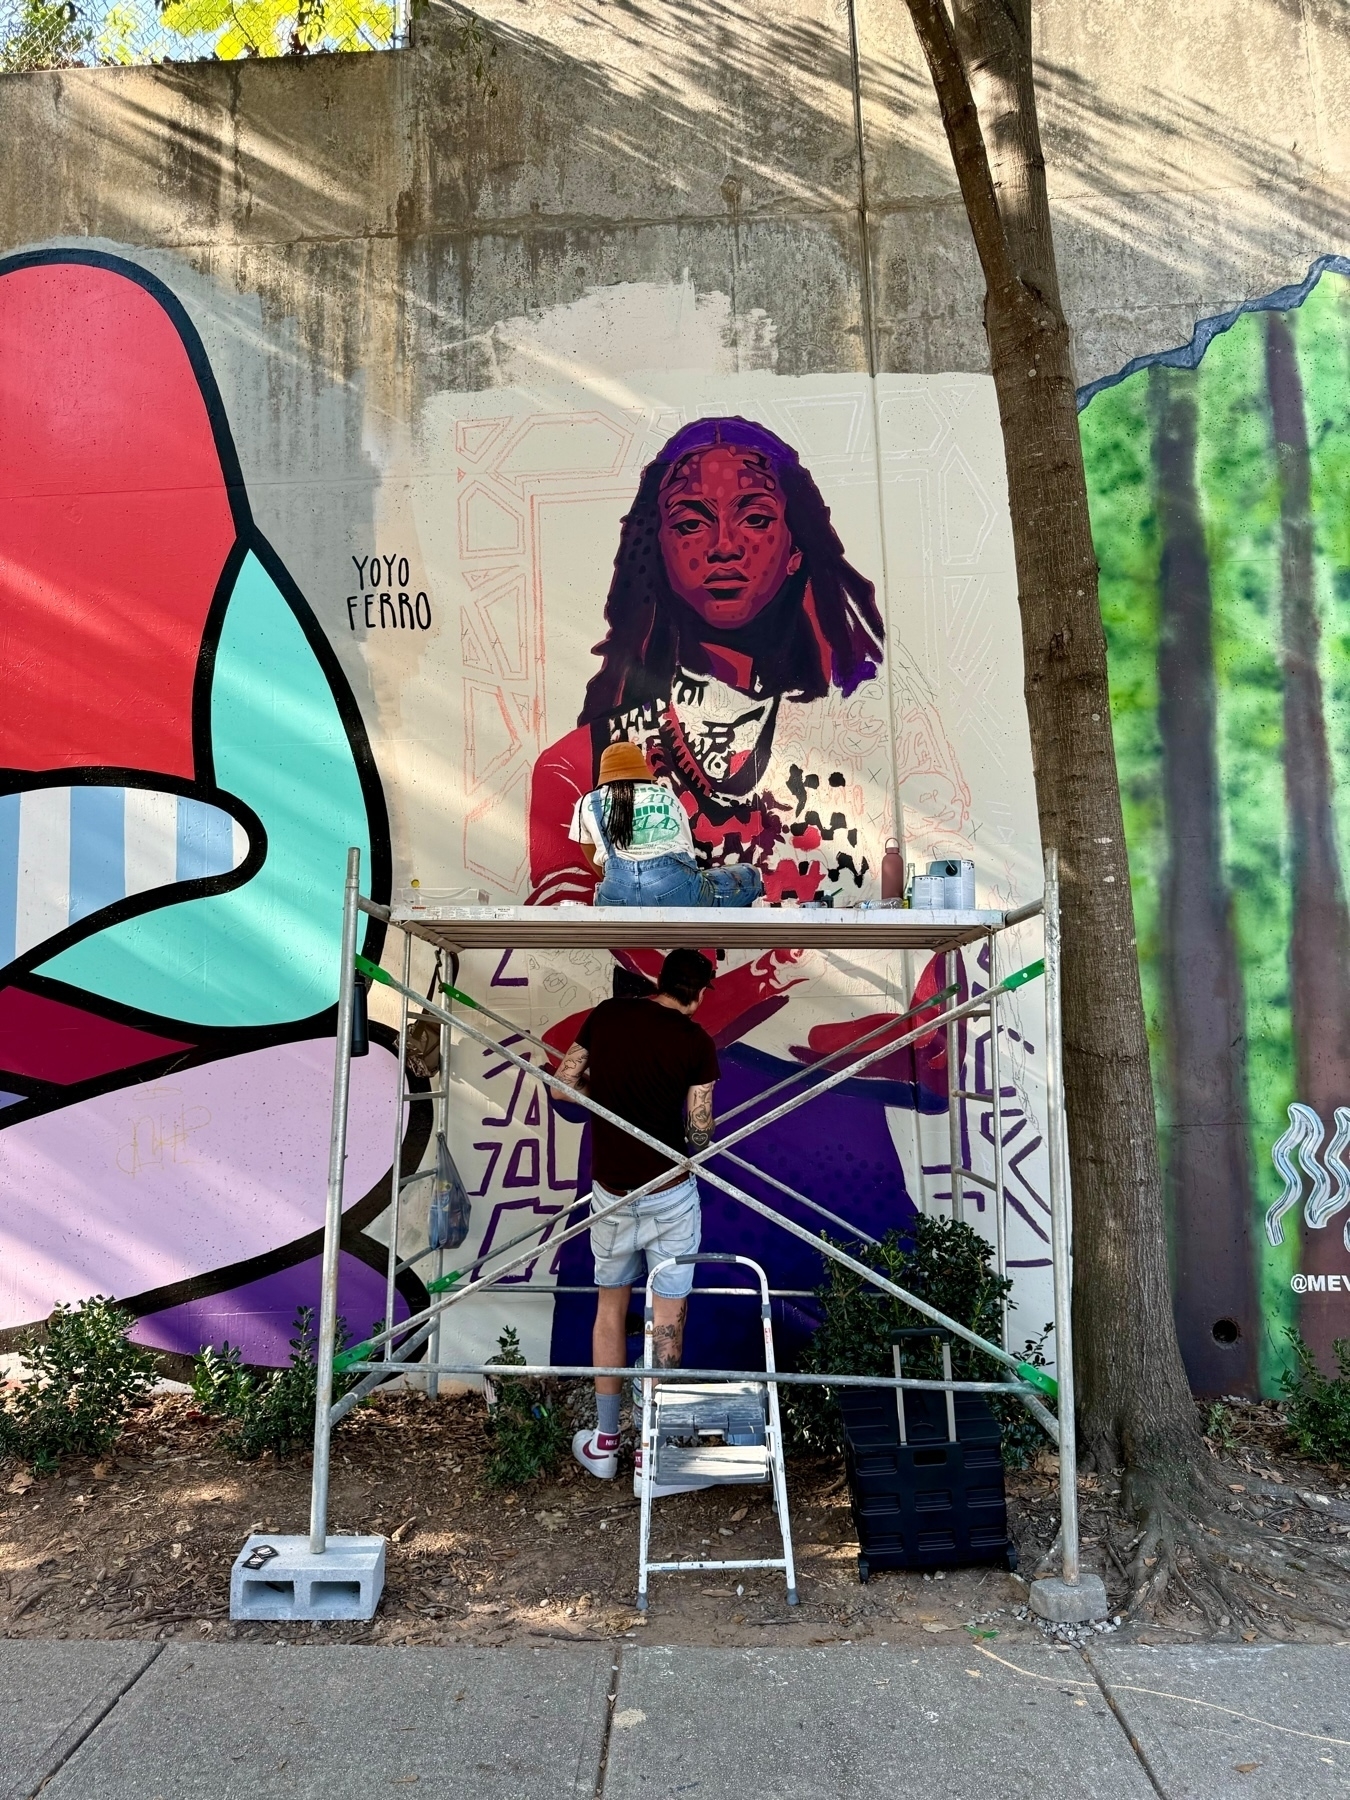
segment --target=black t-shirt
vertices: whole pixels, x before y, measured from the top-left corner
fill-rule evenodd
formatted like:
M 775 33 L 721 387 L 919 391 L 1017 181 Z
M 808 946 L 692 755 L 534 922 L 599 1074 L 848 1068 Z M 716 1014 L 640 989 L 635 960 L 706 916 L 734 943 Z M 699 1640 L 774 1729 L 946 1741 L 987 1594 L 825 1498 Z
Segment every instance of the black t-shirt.
M 689 1088 L 714 1082 L 720 1074 L 714 1040 L 693 1018 L 648 998 L 611 999 L 598 1005 L 581 1026 L 576 1039 L 588 1051 L 588 1096 L 680 1153 L 685 1146 L 685 1105 Z M 672 1167 L 671 1161 L 605 1120 L 593 1118 L 593 1179 L 613 1194 L 631 1191 Z

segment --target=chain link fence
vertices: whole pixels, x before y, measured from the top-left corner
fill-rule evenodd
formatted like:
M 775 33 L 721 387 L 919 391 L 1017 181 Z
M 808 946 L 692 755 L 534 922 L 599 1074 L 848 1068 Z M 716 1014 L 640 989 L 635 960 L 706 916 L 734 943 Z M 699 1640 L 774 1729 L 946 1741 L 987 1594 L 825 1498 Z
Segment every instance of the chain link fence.
M 0 73 L 84 66 L 112 66 L 384 50 L 407 42 L 406 0 L 0 0 Z

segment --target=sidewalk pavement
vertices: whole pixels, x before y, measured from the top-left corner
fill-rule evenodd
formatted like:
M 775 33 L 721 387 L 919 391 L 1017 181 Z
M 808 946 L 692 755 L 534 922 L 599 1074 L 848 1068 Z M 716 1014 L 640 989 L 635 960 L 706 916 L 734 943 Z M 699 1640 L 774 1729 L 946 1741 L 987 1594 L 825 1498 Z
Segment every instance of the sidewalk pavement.
M 419 1800 L 551 1800 L 580 1794 L 590 1800 L 896 1800 L 1234 1800 L 1350 1799 L 1350 1647 L 1000 1649 L 995 1645 L 941 1648 L 695 1649 L 603 1644 L 503 1650 L 3 1641 L 0 1645 L 0 1800 L 192 1800 L 364 1800 L 407 1793 Z

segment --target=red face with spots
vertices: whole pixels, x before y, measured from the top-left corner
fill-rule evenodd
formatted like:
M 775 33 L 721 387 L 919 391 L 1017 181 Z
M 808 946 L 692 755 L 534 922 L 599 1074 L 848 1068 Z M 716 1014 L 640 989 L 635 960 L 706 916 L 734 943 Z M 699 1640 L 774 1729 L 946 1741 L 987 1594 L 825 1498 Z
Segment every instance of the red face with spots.
M 667 575 L 674 591 L 709 625 L 733 629 L 751 622 L 777 594 L 786 578 L 801 566 L 801 553 L 792 544 L 781 487 L 770 461 L 759 453 L 728 444 L 694 452 L 674 464 L 661 488 L 659 537 Z

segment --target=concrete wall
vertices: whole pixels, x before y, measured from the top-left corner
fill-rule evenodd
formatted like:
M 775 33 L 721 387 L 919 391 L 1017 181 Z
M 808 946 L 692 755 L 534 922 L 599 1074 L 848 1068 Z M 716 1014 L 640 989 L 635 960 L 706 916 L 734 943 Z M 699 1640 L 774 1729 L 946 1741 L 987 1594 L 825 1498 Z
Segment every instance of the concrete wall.
M 902 0 L 767 0 L 734 16 L 713 6 L 493 0 L 491 92 L 468 70 L 450 10 L 432 5 L 415 50 L 360 57 L 0 77 L 0 230 L 0 251 L 95 250 L 160 282 L 202 344 L 196 367 L 238 527 L 309 642 L 344 727 L 365 800 L 366 847 L 401 880 L 482 884 L 504 899 L 541 891 L 538 771 L 576 721 L 622 516 L 644 465 L 682 421 L 737 412 L 766 423 L 808 463 L 886 617 L 883 668 L 842 708 L 785 708 L 779 747 L 848 792 L 870 887 L 898 796 L 916 855 L 973 853 L 985 898 L 1025 899 L 1040 881 L 1000 449 L 986 368 L 976 261 L 923 67 Z M 1346 251 L 1347 23 L 1338 5 L 1232 0 L 1196 18 L 1157 4 L 1096 10 L 1053 0 L 1037 9 L 1041 102 L 1061 273 L 1083 386 L 1189 341 L 1200 321 L 1300 281 L 1317 258 Z M 182 1349 L 223 1334 L 272 1356 L 312 1268 L 324 1107 L 309 1105 L 284 1226 L 261 1223 L 276 1198 L 261 1147 L 251 1162 L 237 1149 L 262 1090 L 318 1091 L 322 1009 L 143 1003 L 77 925 L 73 883 L 52 902 L 66 936 L 16 935 L 13 990 L 161 1036 L 70 1080 L 26 1051 L 30 998 L 13 1002 L 12 1106 L 0 1138 L 16 1193 L 63 1191 L 61 1221 L 12 1226 L 11 1267 L 35 1234 L 56 1235 L 6 1302 L 5 1328 L 101 1284 L 135 1301 L 154 1340 Z M 482 1183 L 471 1248 L 527 1210 L 555 1213 L 583 1170 L 575 1121 L 531 1118 L 468 1069 L 459 1132 L 470 1183 Z M 910 1069 L 858 1100 L 877 1131 L 875 1227 L 941 1194 L 946 1071 Z M 726 1042 L 779 1063 L 841 1011 L 886 1011 L 909 997 L 918 971 L 896 965 L 870 975 L 822 966 L 794 996 L 763 982 Z M 1046 1318 L 1037 1028 L 1011 1053 L 1020 1177 L 1006 1216 L 1027 1331 Z M 388 1173 L 384 1114 L 371 1128 L 350 1227 L 348 1313 L 359 1328 L 384 1301 L 374 1277 Z M 538 1031 L 608 991 L 609 964 L 549 970 L 534 961 L 478 972 Z M 163 1190 L 119 1200 L 137 1238 L 172 1245 L 142 1270 L 125 1242 L 61 1270 L 63 1234 L 129 1166 Z M 434 625 L 410 636 L 352 610 L 353 558 L 407 555 L 409 592 L 427 594 Z M 29 789 L 54 777 L 14 751 L 15 880 L 40 837 Z M 257 1225 L 214 1235 L 200 1225 L 221 1169 L 251 1198 Z M 548 1303 L 516 1304 L 528 1347 L 577 1350 Z M 823 1199 L 860 1124 L 840 1117 L 814 1146 Z M 99 386 L 97 333 L 54 276 L 87 369 L 75 384 Z M 198 766 L 178 798 L 228 814 L 235 798 Z M 237 854 L 196 870 L 200 880 L 242 881 L 250 828 L 236 807 Z M 91 1121 L 82 1163 L 47 1132 L 68 1114 Z M 138 1120 L 121 1100 L 131 1068 L 159 1083 Z M 462 1328 L 466 1349 L 491 1348 L 496 1312 Z M 371 1117 L 389 1080 L 387 1047 L 371 1059 Z M 988 1107 L 962 1118 L 970 1155 L 982 1153 Z M 2 348 L 15 367 L 47 353 L 18 335 Z M 136 361 L 135 307 L 109 353 Z M 278 715 L 299 677 L 268 665 Z M 59 855 L 67 856 L 80 806 L 69 801 Z M 973 1034 L 963 1086 L 981 1080 Z
M 450 10 L 432 6 L 415 50 L 365 58 L 43 74 L 0 83 L 6 142 L 32 148 L 5 161 L 4 238 L 14 246 L 80 236 L 173 251 L 295 321 L 301 344 L 335 377 L 375 368 L 414 397 L 419 383 L 491 384 L 493 327 L 523 312 L 576 298 L 597 284 L 689 274 L 696 291 L 728 292 L 746 361 L 769 356 L 782 372 L 858 369 L 929 372 L 985 367 L 975 263 L 930 90 L 902 0 L 772 0 L 733 20 L 718 6 L 511 3 L 479 8 L 495 27 L 490 99 L 456 57 Z M 1195 17 L 1163 4 L 1085 12 L 1067 0 L 1037 7 L 1040 101 L 1061 269 L 1083 385 L 1189 333 L 1197 320 L 1299 278 L 1316 256 L 1345 245 L 1347 26 L 1339 6 L 1232 0 Z

